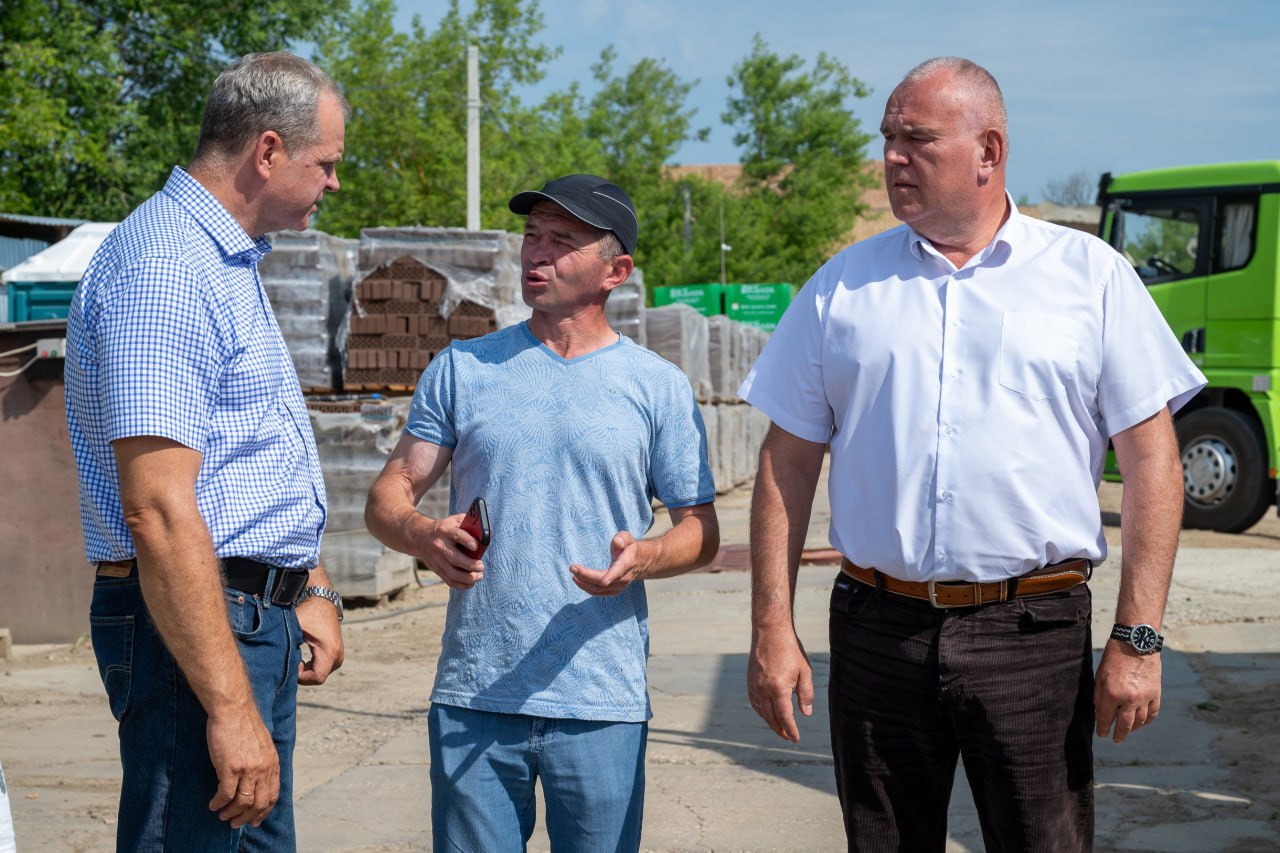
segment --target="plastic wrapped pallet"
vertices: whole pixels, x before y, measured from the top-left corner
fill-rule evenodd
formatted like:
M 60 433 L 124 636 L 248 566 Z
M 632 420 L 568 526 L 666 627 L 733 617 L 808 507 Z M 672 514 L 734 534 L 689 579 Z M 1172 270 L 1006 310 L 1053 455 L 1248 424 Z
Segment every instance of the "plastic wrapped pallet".
M 718 445 L 721 459 L 720 466 L 724 473 L 724 484 L 719 486 L 727 491 L 742 484 L 746 478 L 744 472 L 747 466 L 744 460 L 749 451 L 747 447 L 745 425 L 746 419 L 745 406 L 737 405 L 724 405 L 719 407 Z
M 412 388 L 431 359 L 452 340 L 479 337 L 497 328 L 494 309 L 469 301 L 458 303 L 447 317 L 442 314 L 441 303 L 448 287 L 448 279 L 445 273 L 411 255 L 403 255 L 380 265 L 355 282 L 350 313 L 339 331 L 338 344 L 344 356 L 343 383 L 347 390 L 407 390 Z
M 700 402 L 710 402 L 711 394 L 707 348 L 708 333 L 707 319 L 690 306 L 682 304 L 674 304 L 655 308 L 647 309 L 644 314 L 646 329 L 647 347 L 678 366 L 688 377 L 696 398 Z
M 717 481 L 718 491 L 728 491 L 753 479 L 757 472 L 759 451 L 770 424 L 768 417 L 753 407 L 745 404 L 723 404 L 717 406 L 717 445 L 719 453 L 717 472 L 723 471 L 724 482 Z
M 723 315 L 707 316 L 708 338 L 708 355 L 709 377 L 712 400 L 718 402 L 737 401 L 736 392 L 740 380 L 735 381 L 738 377 L 734 356 L 742 351 L 742 334 L 738 324 Z
M 719 414 L 717 405 L 706 403 L 700 403 L 699 408 L 706 432 L 708 460 L 717 493 L 727 490 L 724 484 L 719 459 L 718 434 Z
M 367 531 L 364 522 L 364 507 L 368 491 L 400 437 L 407 417 L 410 398 L 376 398 L 334 401 L 312 400 L 307 401 L 328 497 L 328 516 L 321 546 L 321 561 L 334 584 L 343 596 L 376 598 L 388 595 L 413 583 L 413 558 L 386 548 Z M 420 506 L 427 514 L 440 515 L 448 509 L 448 471 L 428 492 Z
M 459 303 L 470 302 L 494 310 L 499 329 L 517 324 L 530 316 L 531 312 L 521 298 L 519 253 L 522 236 L 495 230 L 471 231 L 465 229 L 413 227 L 409 228 L 366 228 L 361 231 L 357 278 L 363 278 L 379 266 L 406 255 L 416 259 L 443 273 L 448 284 L 440 304 L 440 316 L 449 317 Z
M 339 386 L 336 332 L 345 312 L 354 275 L 357 241 L 336 237 L 316 230 L 301 232 L 286 231 L 271 234 L 272 251 L 259 263 L 259 274 L 288 348 L 302 387 L 309 390 L 329 390 Z
M 627 279 L 611 292 L 605 305 L 607 319 L 613 329 L 625 335 L 642 346 L 647 346 L 647 338 L 645 320 L 645 289 L 642 269 L 635 268 Z

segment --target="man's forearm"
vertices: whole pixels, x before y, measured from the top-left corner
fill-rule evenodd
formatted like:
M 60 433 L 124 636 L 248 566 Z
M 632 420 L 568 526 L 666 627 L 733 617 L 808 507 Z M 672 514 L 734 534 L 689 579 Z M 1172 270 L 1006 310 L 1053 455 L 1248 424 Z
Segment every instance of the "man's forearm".
M 674 510 L 672 514 L 676 521 L 672 527 L 660 536 L 640 541 L 644 554 L 642 561 L 644 565 L 643 576 L 648 579 L 658 579 L 676 576 L 707 564 L 713 559 L 719 548 L 719 526 L 713 503 Z
M 824 446 L 797 438 L 772 425 L 762 448 L 750 513 L 752 580 L 752 625 L 757 629 L 778 625 L 792 628 L 792 601 L 798 567 L 807 533 L 814 495 L 825 450 Z
M 1118 459 L 1124 479 L 1121 508 L 1121 581 L 1116 613 L 1116 620 L 1123 624 L 1146 623 L 1158 628 L 1166 605 L 1181 524 L 1183 501 L 1183 480 L 1176 442 L 1167 413 L 1162 414 L 1127 431 L 1117 444 Z
M 136 528 L 134 534 L 141 590 L 149 613 L 164 642 L 202 705 L 211 716 L 255 707 L 252 691 L 237 644 L 229 626 L 220 573 L 208 531 L 202 525 L 149 533 Z

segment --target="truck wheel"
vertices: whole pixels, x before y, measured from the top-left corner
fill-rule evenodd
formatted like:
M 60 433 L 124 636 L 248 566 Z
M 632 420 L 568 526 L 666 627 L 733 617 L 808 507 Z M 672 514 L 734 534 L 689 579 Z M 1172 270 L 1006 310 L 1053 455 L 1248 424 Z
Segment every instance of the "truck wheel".
M 1264 436 L 1259 426 L 1240 412 L 1219 406 L 1194 411 L 1176 421 L 1176 431 L 1180 447 L 1184 479 L 1185 506 L 1183 523 L 1185 527 L 1235 533 L 1243 531 L 1255 524 L 1276 500 L 1276 481 L 1267 476 L 1268 455 L 1264 446 Z

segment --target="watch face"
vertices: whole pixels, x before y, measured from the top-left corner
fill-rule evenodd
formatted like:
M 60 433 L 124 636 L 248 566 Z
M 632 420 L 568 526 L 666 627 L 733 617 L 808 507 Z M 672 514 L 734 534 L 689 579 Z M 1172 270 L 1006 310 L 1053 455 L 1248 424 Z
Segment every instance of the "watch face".
M 1151 627 L 1147 625 L 1138 625 L 1133 628 L 1131 636 L 1131 643 L 1139 652 L 1148 652 L 1155 649 L 1160 638 L 1158 633 Z

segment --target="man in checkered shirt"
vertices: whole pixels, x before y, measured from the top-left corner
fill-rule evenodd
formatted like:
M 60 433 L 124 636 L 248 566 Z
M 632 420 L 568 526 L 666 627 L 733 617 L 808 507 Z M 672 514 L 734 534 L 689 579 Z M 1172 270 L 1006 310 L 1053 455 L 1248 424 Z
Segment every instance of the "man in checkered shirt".
M 67 327 L 66 387 L 69 431 L 77 466 L 87 559 L 98 566 L 90 614 L 93 646 L 119 732 L 123 774 L 117 841 L 119 850 L 291 850 L 295 848 L 291 772 L 297 684 L 320 684 L 342 663 L 341 602 L 317 563 L 327 501 L 313 436 L 295 371 L 257 273 L 257 263 L 270 248 L 267 232 L 305 228 L 325 193 L 337 191 L 348 105 L 333 81 L 314 65 L 287 53 L 246 55 L 219 75 L 207 103 L 197 149 L 189 169 L 174 168 L 165 186 L 116 228 L 96 253 L 75 295 Z

